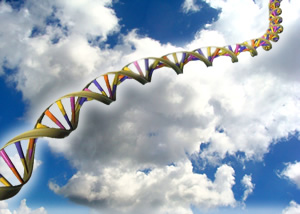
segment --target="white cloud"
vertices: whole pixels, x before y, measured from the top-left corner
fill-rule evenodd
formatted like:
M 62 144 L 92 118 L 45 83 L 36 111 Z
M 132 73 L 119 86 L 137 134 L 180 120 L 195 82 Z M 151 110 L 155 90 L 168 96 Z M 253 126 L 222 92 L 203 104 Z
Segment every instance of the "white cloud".
M 226 38 L 226 42 L 222 45 L 234 44 L 258 37 L 263 34 L 268 27 L 268 14 L 266 11 L 269 1 L 263 1 L 262 7 L 260 7 L 251 0 L 238 1 L 232 0 L 226 0 L 228 1 L 220 0 L 206 0 L 212 7 L 223 10 L 219 15 L 219 19 L 215 22 L 210 25 L 209 29 L 215 29 Z M 216 44 L 215 42 L 208 44 L 212 45 Z M 247 10 L 244 9 L 247 8 Z
M 63 1 L 56 1 L 55 7 L 56 6 L 58 10 L 58 18 L 61 20 L 62 24 L 68 26 L 68 27 L 72 34 L 77 34 L 85 36 L 87 35 L 98 36 L 103 36 L 103 40 L 105 40 L 108 34 L 119 29 L 118 20 L 113 10 L 108 6 L 111 6 L 112 2 L 111 0 L 103 0 L 99 1 L 95 0 L 91 0 L 83 1 L 79 0 L 69 1 L 65 0 Z
M 252 182 L 252 176 L 250 175 L 244 175 L 244 176 L 241 182 L 245 189 L 242 200 L 245 201 L 246 201 L 248 197 L 253 191 L 255 186 Z
M 9 211 L 7 202 L 3 201 L 0 201 L 0 213 L 3 214 L 11 214 L 10 209 Z
M 300 212 L 300 205 L 295 202 L 296 201 L 291 201 L 288 207 L 285 208 L 282 212 L 282 214 L 299 214 Z
M 195 12 L 197 12 L 201 10 L 201 6 L 197 5 L 195 1 L 196 0 L 185 0 L 183 4 L 182 5 L 182 9 L 184 13 Z
M 136 213 L 143 209 L 157 208 L 155 213 L 177 212 L 182 213 L 191 213 L 190 204 L 200 207 L 234 206 L 235 202 L 232 190 L 234 180 L 232 167 L 225 165 L 219 167 L 214 181 L 208 179 L 205 174 L 193 174 L 190 162 L 186 162 L 186 154 L 198 154 L 202 162 L 217 164 L 228 155 L 234 155 L 238 152 L 245 153 L 245 159 L 262 160 L 264 154 L 268 152 L 270 145 L 298 130 L 300 126 L 299 79 L 298 69 L 300 65 L 295 52 L 300 48 L 297 39 L 298 22 L 300 11 L 299 1 L 287 2 L 283 1 L 285 30 L 280 40 L 268 54 L 259 48 L 259 57 L 253 58 L 246 54 L 239 55 L 239 63 L 231 64 L 230 59 L 217 59 L 212 68 L 207 68 L 199 63 L 191 63 L 186 66 L 184 75 L 177 76 L 166 69 L 161 69 L 154 74 L 152 83 L 142 86 L 132 81 L 125 82 L 118 90 L 117 101 L 108 107 L 93 101 L 83 106 L 78 129 L 67 138 L 62 140 L 50 140 L 51 149 L 62 154 L 79 170 L 62 188 L 53 182 L 49 185 L 52 190 L 79 203 L 102 209 L 107 213 L 122 209 L 126 212 Z M 17 89 L 22 91 L 24 99 L 30 102 L 29 118 L 34 121 L 42 110 L 61 95 L 80 90 L 88 81 L 106 72 L 120 69 L 129 62 L 147 56 L 160 56 L 182 48 L 163 44 L 146 37 L 140 38 L 135 31 L 122 35 L 123 41 L 113 49 L 100 49 L 89 44 L 87 40 L 96 35 L 105 37 L 119 28 L 114 12 L 108 7 L 110 1 L 90 1 L 84 6 L 78 1 L 45 2 L 29 1 L 28 6 L 17 12 L 2 3 L 0 12 L 1 24 L 1 40 L 9 41 L 0 47 L 0 62 L 11 68 L 18 67 L 16 74 L 6 77 L 17 84 Z M 223 45 L 242 41 L 260 36 L 267 27 L 267 1 L 263 1 L 261 9 L 250 0 L 244 1 L 206 1 L 212 5 L 222 9 L 219 19 L 206 30 L 200 30 L 192 41 L 184 49 L 190 50 L 207 45 Z M 66 35 L 59 26 L 45 26 L 44 19 L 53 13 L 69 31 Z M 37 25 L 46 28 L 44 34 L 33 38 L 29 37 L 32 27 Z M 147 168 L 153 169 L 148 175 L 136 171 Z M 252 184 L 244 176 L 249 195 Z M 60 39 L 58 43 L 52 45 L 51 41 L 57 35 Z M 199 147 L 203 142 L 208 144 L 206 149 L 199 151 Z M 98 14 L 90 8 L 96 8 L 104 12 Z M 171 163 L 177 163 L 176 167 L 167 165 Z M 57 6 L 56 12 L 52 9 L 53 5 Z M 112 22 L 108 25 L 103 20 Z
M 49 187 L 55 192 L 76 201 L 84 204 L 88 204 L 97 208 L 105 210 L 105 213 L 192 213 L 190 209 L 191 204 L 200 208 L 209 208 L 221 206 L 235 206 L 235 200 L 231 187 L 235 184 L 233 168 L 227 165 L 223 165 L 218 168 L 216 172 L 214 181 L 209 180 L 206 175 L 193 173 L 191 164 L 188 160 L 174 165 L 155 168 L 147 174 L 140 171 L 134 171 L 128 170 L 125 164 L 118 168 L 112 167 L 106 167 L 100 172 L 94 171 L 94 173 L 89 173 L 77 172 L 70 180 L 67 185 L 60 187 L 51 181 Z
M 8 209 L 8 205 L 7 202 L 3 201 L 0 202 L 0 214 L 47 214 L 47 212 L 44 207 L 41 207 L 37 209 L 33 210 L 26 205 L 26 199 L 23 199 L 18 209 L 13 211 L 11 211 Z
M 279 176 L 283 176 L 283 177 L 288 179 L 297 185 L 297 186 L 300 190 L 300 162 L 296 162 L 294 163 L 287 163 L 287 165 L 285 169 L 281 172 Z
M 294 72 L 299 65 L 298 60 L 292 56 L 293 59 L 286 61 L 289 58 L 284 54 L 291 47 L 290 42 L 295 41 L 294 30 L 299 24 L 292 18 L 295 14 L 298 17 L 299 3 L 290 4 L 287 2 L 282 2 L 283 14 L 285 30 L 278 44 L 274 44 L 273 49 L 268 53 L 260 49 L 257 57 L 252 59 L 247 54 L 239 56 L 239 62 L 233 65 L 224 61 L 216 62 L 213 68 L 209 68 L 206 73 L 201 74 L 202 82 L 194 77 L 189 79 L 190 83 L 195 83 L 195 90 L 199 91 L 196 97 L 200 97 L 213 108 L 214 122 L 213 120 L 214 127 L 218 127 L 222 129 L 222 133 L 212 131 L 210 137 L 206 141 L 211 143 L 207 150 L 202 152 L 202 157 L 216 159 L 216 152 L 223 158 L 228 154 L 235 154 L 236 151 L 245 152 L 247 158 L 262 159 L 263 154 L 267 153 L 271 142 L 279 140 L 281 138 L 288 137 L 288 133 L 293 133 L 299 129 L 299 118 L 295 120 L 294 113 L 299 106 L 297 91 L 299 91 L 297 84 L 298 77 L 297 72 Z M 257 17 L 249 22 L 240 22 L 236 28 L 229 27 L 231 21 L 221 15 L 219 20 L 213 24 L 212 30 L 203 30 L 198 33 L 196 38 L 188 47 L 192 49 L 198 45 L 203 46 L 206 41 L 210 44 L 214 41 L 221 41 L 224 45 L 228 39 L 226 30 L 235 29 L 238 35 L 230 37 L 238 41 L 239 31 L 242 35 L 244 31 L 244 23 L 256 23 L 258 30 L 264 24 L 254 20 L 264 20 L 265 13 L 262 17 Z M 229 4 L 230 1 L 226 3 L 225 10 L 231 6 L 237 7 L 239 4 Z M 261 14 L 264 9 L 257 8 L 255 14 Z M 241 18 L 232 18 L 232 20 L 242 20 L 245 17 L 240 14 Z M 195 110 L 201 112 L 199 106 L 195 105 Z M 198 65 L 196 65 L 190 68 L 196 70 Z M 203 79 L 206 79 L 205 84 L 203 84 Z M 226 20 L 227 24 L 222 22 Z
M 0 18 L 7 21 L 1 23 L 0 38 L 6 43 L 1 43 L 0 49 L 5 51 L 0 52 L 1 73 L 3 73 L 2 66 L 13 69 L 18 68 L 17 72 L 4 74 L 7 81 L 16 83 L 17 89 L 23 92 L 23 99 L 31 105 L 31 109 L 27 113 L 30 118 L 37 118 L 43 108 L 67 92 L 79 90 L 84 84 L 80 80 L 89 80 L 98 75 L 102 68 L 108 61 L 104 59 L 108 56 L 106 51 L 100 51 L 99 48 L 89 45 L 88 39 L 94 39 L 95 36 L 101 36 L 100 41 L 104 41 L 109 34 L 119 30 L 118 20 L 113 11 L 109 6 L 111 1 L 91 1 L 85 1 L 84 5 L 81 1 L 39 1 L 26 1 L 24 7 L 19 11 L 12 10 L 7 4 L 1 3 L 1 9 Z M 33 27 L 38 27 L 39 35 L 30 37 Z M 46 25 L 50 18 L 55 23 Z M 58 43 L 51 42 L 55 38 L 59 39 Z

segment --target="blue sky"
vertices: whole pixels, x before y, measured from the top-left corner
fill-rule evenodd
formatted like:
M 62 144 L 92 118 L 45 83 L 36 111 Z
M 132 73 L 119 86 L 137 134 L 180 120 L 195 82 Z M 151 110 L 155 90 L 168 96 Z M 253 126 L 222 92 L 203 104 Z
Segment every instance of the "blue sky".
M 227 59 L 216 61 L 213 67 L 207 68 L 199 63 L 188 65 L 181 76 L 177 76 L 166 69 L 155 73 L 152 82 L 144 86 L 130 82 L 123 85 L 118 90 L 117 101 L 108 107 L 96 102 L 88 102 L 82 110 L 78 129 L 67 138 L 58 140 L 44 139 L 39 141 L 35 159 L 37 163 L 31 179 L 14 198 L 0 202 L 0 213 L 64 213 L 68 211 L 75 213 L 176 213 L 273 213 L 294 214 L 300 212 L 300 158 L 298 152 L 300 148 L 299 76 L 298 44 L 294 43 L 299 25 L 300 3 L 295 1 L 282 1 L 284 31 L 269 53 L 259 49 L 255 59 L 242 53 L 237 64 L 233 64 Z M 117 70 L 134 60 L 149 56 L 159 56 L 179 50 L 190 50 L 211 45 L 225 46 L 261 36 L 267 27 L 267 1 L 202 0 L 144 1 L 109 0 L 63 1 L 6 1 L 0 3 L 0 27 L 0 89 L 2 97 L 0 108 L 0 139 L 2 145 L 14 136 L 31 129 L 41 112 L 59 97 L 82 88 L 94 78 L 109 71 Z

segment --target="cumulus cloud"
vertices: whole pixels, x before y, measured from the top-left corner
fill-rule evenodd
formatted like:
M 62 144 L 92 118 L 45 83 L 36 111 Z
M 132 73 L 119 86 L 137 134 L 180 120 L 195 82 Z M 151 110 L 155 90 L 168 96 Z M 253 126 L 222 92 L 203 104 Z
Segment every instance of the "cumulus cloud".
M 260 7 L 251 0 L 240 1 L 230 0 L 225 1 L 223 0 L 205 0 L 212 8 L 223 10 L 219 15 L 219 19 L 215 22 L 208 26 L 209 30 L 216 30 L 225 37 L 227 43 L 223 43 L 223 46 L 229 44 L 234 44 L 238 42 L 242 42 L 253 38 L 257 38 L 259 34 L 260 36 L 267 29 L 268 25 L 268 21 L 262 21 L 268 19 L 268 13 L 265 11 L 268 5 L 268 1 L 262 1 L 262 6 Z M 208 45 L 215 45 L 215 42 L 211 43 Z M 198 32 L 201 33 L 201 30 Z
M 282 212 L 282 214 L 296 214 L 300 213 L 300 205 L 295 202 L 296 201 L 291 201 L 288 207 L 285 208 Z
M 63 26 L 67 26 L 69 31 L 72 33 L 82 35 L 103 36 L 102 40 L 105 40 L 108 34 L 119 29 L 118 20 L 114 12 L 110 7 L 113 1 L 109 0 L 104 0 L 98 1 L 94 0 L 90 0 L 84 1 L 77 0 L 73 1 L 56 1 L 55 7 L 57 7 L 57 17 L 61 22 Z
M 279 55 L 284 61 L 287 56 L 280 54 L 287 51 L 289 42 L 293 41 L 294 35 L 289 33 L 289 29 L 293 30 L 299 24 L 287 18 L 287 33 L 283 34 L 279 43 L 274 45 L 274 49 L 269 54 L 260 50 L 258 57 L 254 59 L 247 55 L 240 55 L 240 63 L 232 65 L 229 59 L 216 60 L 215 67 L 208 69 L 198 63 L 191 64 L 186 67 L 185 74 L 178 77 L 164 70 L 159 71 L 154 75 L 153 83 L 142 87 L 133 83 L 126 83 L 118 93 L 118 100 L 108 108 L 89 104 L 82 113 L 82 126 L 78 128 L 77 133 L 66 139 L 68 146 L 63 146 L 57 142 L 51 142 L 52 149 L 63 152 L 70 161 L 80 170 L 76 175 L 66 186 L 60 187 L 53 185 L 52 189 L 59 193 L 76 200 L 80 199 L 93 207 L 93 200 L 88 201 L 85 194 L 74 194 L 68 195 L 70 187 L 79 182 L 79 177 L 88 182 L 97 183 L 90 189 L 103 187 L 98 182 L 99 177 L 103 177 L 104 168 L 113 168 L 117 171 L 124 168 L 134 173 L 139 169 L 150 168 L 154 171 L 165 167 L 165 165 L 185 157 L 186 153 L 198 153 L 198 157 L 211 163 L 215 163 L 229 155 L 234 155 L 238 152 L 243 152 L 246 159 L 262 160 L 264 154 L 268 152 L 270 145 L 280 139 L 286 137 L 299 128 L 299 104 L 298 99 L 299 87 L 294 79 L 298 79 L 296 72 L 291 71 L 290 78 L 285 75 L 285 70 L 277 61 Z M 228 41 L 227 32 L 222 23 L 226 18 L 226 22 L 231 23 L 229 18 L 224 15 L 208 30 L 199 31 L 194 41 L 187 45 L 187 49 L 192 49 L 216 41 L 220 41 L 220 46 Z M 124 36 L 126 43 L 117 48 L 128 51 L 127 44 L 135 44 L 136 50 L 129 50 L 129 57 L 143 56 L 152 50 L 154 46 L 159 50 L 170 48 L 176 48 L 163 46 L 148 38 L 139 38 L 133 34 Z M 264 22 L 259 22 L 255 20 L 265 20 L 266 5 L 262 8 L 251 5 L 252 10 L 256 15 L 250 23 L 257 26 L 257 33 L 266 27 Z M 244 196 L 245 201 L 253 188 L 249 182 L 249 177 L 245 177 L 245 184 L 248 188 Z M 146 205 L 148 199 L 134 195 L 132 200 L 142 200 Z M 287 66 L 297 68 L 298 60 L 290 61 Z M 207 143 L 208 147 L 202 151 L 198 151 L 200 143 Z M 105 191 L 100 191 L 95 197 L 105 197 Z M 99 172 L 96 176 L 93 170 L 99 168 Z M 234 25 L 241 25 L 243 30 L 244 24 L 241 22 Z M 233 38 L 239 39 L 238 32 Z M 118 196 L 113 199 L 119 201 Z M 106 200 L 112 197 L 107 195 Z M 292 5 L 286 5 L 287 9 Z M 114 202 L 116 208 L 118 203 Z M 236 5 L 231 2 L 231 6 Z
M 291 54 L 299 49 L 297 34 L 300 6 L 298 1 L 287 2 L 283 1 L 285 31 L 280 40 L 268 54 L 259 48 L 259 57 L 253 58 L 246 54 L 239 55 L 239 63 L 233 65 L 229 58 L 217 59 L 212 68 L 207 68 L 201 63 L 191 63 L 185 67 L 185 74 L 178 77 L 168 69 L 161 69 L 154 74 L 152 83 L 144 86 L 128 80 L 118 88 L 117 101 L 109 106 L 105 106 L 93 101 L 85 104 L 81 112 L 79 126 L 77 130 L 64 140 L 50 140 L 49 145 L 53 151 L 62 153 L 78 171 L 64 186 L 59 186 L 53 181 L 48 185 L 53 191 L 74 201 L 109 213 L 124 210 L 124 213 L 138 213 L 155 208 L 157 213 L 191 213 L 190 206 L 202 207 L 235 206 L 235 201 L 232 187 L 234 183 L 234 169 L 227 165 L 220 165 L 220 161 L 229 155 L 235 156 L 237 152 L 244 153 L 247 160 L 261 160 L 268 151 L 271 144 L 300 129 L 298 69 L 300 65 L 296 54 Z M 110 7 L 111 1 L 90 1 L 85 5 L 81 5 L 79 1 L 41 1 L 27 1 L 26 6 L 19 11 L 14 11 L 6 3 L 1 3 L 0 18 L 11 21 L 1 22 L 1 39 L 9 42 L 1 45 L 0 59 L 1 64 L 9 68 L 18 68 L 14 74 L 5 74 L 8 81 L 13 81 L 29 103 L 28 118 L 34 121 L 43 108 L 51 103 L 58 97 L 72 91 L 78 91 L 89 81 L 107 71 L 118 70 L 131 61 L 148 56 L 160 56 L 173 51 L 185 49 L 190 50 L 209 45 L 222 45 L 239 42 L 262 35 L 267 26 L 267 1 L 261 1 L 261 8 L 251 0 L 243 1 L 206 0 L 213 7 L 222 9 L 220 17 L 205 30 L 201 30 L 195 35 L 195 39 L 183 48 L 170 45 L 163 45 L 149 37 L 141 37 L 134 31 L 121 36 L 121 42 L 112 49 L 95 47 L 97 35 L 102 43 L 108 34 L 119 31 L 118 19 Z M 193 154 L 203 163 L 216 164 L 218 168 L 214 181 L 207 178 L 205 174 L 194 174 L 190 163 L 186 158 Z M 246 189 L 244 197 L 245 201 L 253 188 L 250 177 L 243 178 Z M 39 26 L 38 35 L 31 36 L 34 26 Z M 93 10 L 89 13 L 91 7 L 104 12 L 102 16 Z M 207 144 L 206 148 L 200 150 L 200 144 Z M 56 20 L 47 24 L 49 18 Z M 148 174 L 144 173 L 145 169 L 150 170 Z M 82 20 L 76 15 L 81 14 Z
M 242 201 L 246 201 L 246 200 L 248 197 L 253 191 L 255 186 L 252 182 L 252 176 L 250 175 L 244 175 L 244 176 L 241 182 L 245 189 L 243 196 Z
M 26 199 L 23 199 L 18 209 L 13 211 L 11 211 L 8 209 L 8 205 L 7 202 L 3 201 L 0 202 L 0 213 L 3 214 L 47 214 L 47 212 L 44 207 L 41 207 L 37 209 L 33 210 L 27 206 L 26 201 Z
M 100 37 L 99 42 L 105 41 L 107 35 L 115 32 L 119 30 L 118 20 L 113 11 L 110 7 L 111 1 L 97 1 L 91 0 L 84 3 L 80 1 L 48 1 L 37 2 L 29 0 L 24 3 L 25 5 L 19 11 L 13 10 L 6 2 L 1 2 L 0 18 L 7 21 L 1 22 L 0 39 L 7 42 L 1 44 L 0 49 L 6 51 L 1 51 L 0 57 L 1 69 L 1 73 L 4 73 L 3 67 L 16 70 L 13 73 L 5 73 L 5 80 L 10 83 L 16 83 L 17 90 L 22 91 L 23 99 L 30 104 L 31 108 L 27 113 L 29 118 L 37 118 L 43 108 L 54 100 L 68 92 L 80 90 L 84 84 L 80 83 L 79 79 L 84 79 L 87 81 L 98 75 L 101 71 L 101 67 L 105 65 L 107 55 L 106 51 L 102 51 L 96 46 L 92 46 L 88 43 L 94 41 L 96 37 Z
M 251 59 L 246 55 L 241 55 L 239 59 L 239 63 L 232 65 L 224 61 L 219 63 L 217 60 L 213 68 L 206 69 L 210 72 L 205 74 L 200 78 L 207 78 L 212 87 L 208 87 L 199 81 L 190 81 L 198 85 L 197 89 L 201 93 L 201 99 L 208 97 L 206 101 L 213 108 L 214 122 L 214 127 L 221 131 L 213 133 L 207 140 L 209 143 L 209 148 L 202 152 L 201 157 L 215 159 L 217 153 L 223 158 L 228 154 L 233 154 L 238 151 L 245 152 L 246 158 L 262 159 L 263 155 L 268 151 L 271 142 L 277 141 L 282 138 L 288 137 L 288 133 L 293 133 L 299 129 L 299 124 L 298 119 L 294 120 L 294 114 L 289 114 L 299 107 L 298 96 L 294 91 L 300 90 L 296 85 L 299 78 L 294 68 L 299 66 L 298 60 L 294 57 L 286 63 L 287 55 L 283 54 L 291 47 L 290 42 L 295 41 L 296 37 L 293 32 L 295 28 L 299 27 L 297 23 L 289 12 L 297 16 L 300 7 L 298 3 L 290 4 L 287 2 L 282 2 L 283 11 L 287 11 L 283 14 L 285 31 L 281 36 L 280 42 L 276 44 L 270 53 L 265 52 L 261 50 L 258 57 Z M 224 29 L 230 30 L 234 28 L 229 28 L 223 23 L 220 27 L 218 24 L 224 22 L 223 9 L 219 20 L 213 24 L 211 30 L 202 30 L 196 35 L 196 39 L 191 43 L 192 47 L 198 45 L 203 46 L 206 41 L 210 44 L 215 40 L 225 44 L 228 42 Z M 257 11 L 253 14 L 260 14 L 263 9 L 253 6 Z M 255 21 L 258 29 L 265 23 Z M 241 21 L 240 26 L 234 29 L 242 29 L 244 25 Z M 263 16 L 253 20 L 264 20 Z M 236 4 L 228 5 L 223 7 L 237 6 Z M 242 19 L 249 16 L 244 16 L 240 15 Z M 238 36 L 231 37 L 238 40 Z M 229 19 L 226 23 L 231 23 Z M 279 83 L 282 87 L 277 87 Z M 196 65 L 193 69 L 197 69 Z M 288 89 L 290 85 L 292 88 Z M 240 33 L 243 34 L 244 30 Z
M 291 181 L 296 184 L 296 185 L 300 190 L 300 162 L 297 162 L 293 163 L 287 163 L 287 165 L 285 169 L 278 175 L 280 176 L 289 179 Z
M 227 165 L 223 165 L 218 168 L 215 174 L 215 181 L 209 179 L 203 174 L 196 174 L 192 172 L 192 167 L 190 161 L 184 161 L 174 165 L 154 168 L 147 174 L 140 171 L 132 171 L 123 166 L 119 168 L 107 167 L 97 174 L 78 172 L 71 178 L 67 185 L 61 187 L 51 181 L 49 187 L 55 192 L 70 198 L 70 199 L 83 204 L 88 204 L 101 209 L 108 213 L 187 213 L 191 214 L 190 205 L 199 206 L 201 209 L 222 206 L 235 206 L 235 200 L 231 187 L 235 184 L 233 168 Z

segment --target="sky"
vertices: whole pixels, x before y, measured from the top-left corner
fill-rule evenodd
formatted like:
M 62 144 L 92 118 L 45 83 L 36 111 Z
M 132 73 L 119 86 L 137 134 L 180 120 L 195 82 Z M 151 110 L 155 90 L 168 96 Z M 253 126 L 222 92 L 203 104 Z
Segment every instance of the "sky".
M 215 60 L 213 66 L 208 68 L 199 62 L 192 62 L 185 66 L 184 73 L 177 76 L 173 70 L 160 69 L 155 72 L 151 83 L 144 85 L 128 80 L 118 88 L 117 100 L 109 106 L 93 101 L 86 103 L 81 110 L 78 128 L 65 139 L 38 139 L 35 161 L 35 168 L 31 179 L 15 197 L 0 202 L 0 214 L 46 214 L 70 212 L 74 213 L 130 214 L 190 214 L 263 213 L 300 214 L 300 158 L 298 152 L 300 148 L 300 85 L 300 70 L 298 33 L 300 13 L 300 0 L 283 0 L 281 4 L 284 30 L 278 41 L 268 53 L 259 47 L 257 57 L 251 57 L 249 53 L 239 55 L 239 62 L 233 64 L 230 59 L 222 57 Z M 90 81 L 106 72 L 119 70 L 132 61 L 146 57 L 159 57 L 172 52 L 210 46 L 222 46 L 239 43 L 262 36 L 268 26 L 268 0 L 154 0 L 150 1 L 130 0 L 51 0 L 39 1 L 35 0 L 11 1 L 0 1 L 0 93 L 2 97 L 0 105 L 0 141 L 2 145 L 19 134 L 32 129 L 39 116 L 50 104 L 63 95 L 80 90 Z M 0 170 L 2 174 L 7 171 L 1 159 Z

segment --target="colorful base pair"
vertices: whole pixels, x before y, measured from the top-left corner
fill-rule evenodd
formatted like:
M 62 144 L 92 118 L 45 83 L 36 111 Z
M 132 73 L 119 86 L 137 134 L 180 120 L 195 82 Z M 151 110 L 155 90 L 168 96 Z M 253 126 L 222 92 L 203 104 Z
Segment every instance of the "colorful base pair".
M 279 24 L 282 22 L 280 4 L 281 0 L 270 0 L 269 5 L 269 27 L 263 36 L 239 44 L 222 47 L 211 47 L 199 48 L 192 51 L 184 51 L 171 53 L 160 57 L 150 57 L 138 60 L 128 64 L 119 71 L 109 72 L 93 80 L 85 86 L 82 91 L 76 92 L 63 96 L 53 103 L 45 110 L 37 121 L 33 130 L 21 134 L 12 139 L 3 146 L 0 150 L 0 155 L 13 174 L 7 176 L 0 173 L 0 181 L 2 185 L 0 188 L 0 200 L 4 200 L 14 196 L 19 192 L 23 185 L 29 181 L 33 170 L 34 156 L 37 139 L 43 137 L 58 138 L 62 138 L 66 137 L 77 128 L 80 109 L 85 102 L 92 100 L 96 100 L 108 105 L 112 102 L 116 100 L 117 87 L 126 80 L 133 79 L 143 84 L 150 82 L 154 71 L 160 68 L 165 67 L 173 69 L 178 74 L 183 73 L 184 66 L 191 61 L 201 61 L 207 66 L 212 66 L 213 61 L 219 57 L 224 56 L 230 57 L 233 63 L 238 61 L 237 56 L 241 53 L 248 52 L 253 56 L 257 55 L 257 48 L 261 47 L 265 50 L 270 50 L 272 46 L 270 41 L 275 42 L 279 40 L 278 34 L 282 32 L 284 28 Z M 23 174 L 21 176 L 10 157 L 5 150 L 9 146 L 16 150 L 20 158 Z M 14 177 L 10 179 L 19 184 L 14 185 L 4 177 Z M 25 146 L 27 142 L 27 147 L 26 156 L 24 156 L 22 145 Z M 52 127 L 44 124 L 52 123 Z

